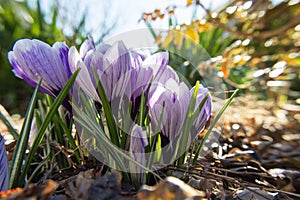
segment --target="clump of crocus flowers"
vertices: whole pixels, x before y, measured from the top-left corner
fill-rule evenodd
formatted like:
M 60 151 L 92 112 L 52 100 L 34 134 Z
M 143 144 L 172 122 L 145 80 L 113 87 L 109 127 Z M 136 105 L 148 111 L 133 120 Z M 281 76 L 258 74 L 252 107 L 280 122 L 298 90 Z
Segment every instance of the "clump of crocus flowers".
M 81 46 L 79 51 L 73 46 L 69 48 L 64 42 L 58 42 L 51 46 L 39 40 L 22 39 L 16 42 L 12 50 L 8 55 L 9 61 L 13 67 L 13 72 L 33 87 L 37 85 L 38 81 L 42 78 L 40 91 L 50 95 L 56 97 L 69 78 L 76 70 L 80 69 L 74 86 L 70 92 L 70 98 L 78 100 L 82 105 L 75 109 L 80 112 L 84 100 L 79 98 L 83 92 L 91 102 L 101 106 L 95 111 L 100 113 L 96 116 L 89 116 L 92 122 L 95 117 L 100 116 L 104 108 L 106 118 L 108 111 L 112 113 L 115 128 L 111 129 L 100 129 L 107 132 L 104 137 L 111 140 L 113 145 L 125 151 L 133 161 L 127 169 L 129 173 L 144 174 L 149 166 L 164 166 L 168 164 L 183 164 L 182 155 L 186 155 L 189 146 L 204 127 L 210 116 L 211 110 L 211 99 L 207 89 L 198 84 L 191 88 L 179 78 L 178 74 L 168 65 L 169 54 L 165 51 L 155 53 L 147 57 L 138 51 L 128 49 L 122 41 L 115 42 L 112 46 L 107 44 L 96 46 L 90 36 Z M 137 176 L 136 181 L 144 182 L 144 176 Z M 80 130 L 84 130 L 80 121 L 76 124 Z M 96 138 L 91 144 L 99 142 Z M 104 120 L 101 116 L 97 122 Z M 101 123 L 103 128 L 106 123 Z

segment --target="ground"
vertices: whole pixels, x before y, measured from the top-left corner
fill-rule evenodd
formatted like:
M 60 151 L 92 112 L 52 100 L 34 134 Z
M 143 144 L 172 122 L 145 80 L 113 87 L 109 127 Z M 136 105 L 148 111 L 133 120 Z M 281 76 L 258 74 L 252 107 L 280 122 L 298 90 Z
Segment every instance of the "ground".
M 202 152 L 198 161 L 195 166 L 190 167 L 186 165 L 179 167 L 170 166 L 158 172 L 166 178 L 164 182 L 160 182 L 153 186 L 145 186 L 136 192 L 131 185 L 122 182 L 120 173 L 114 172 L 104 175 L 99 172 L 100 167 L 94 167 L 98 165 L 74 166 L 63 170 L 53 176 L 42 185 L 32 186 L 28 189 L 21 189 L 10 191 L 15 194 L 8 199 L 23 199 L 30 196 L 34 199 L 78 199 L 118 199 L 186 199 L 191 196 L 195 199 L 295 199 L 300 199 L 300 116 L 299 108 L 286 104 L 281 106 L 271 101 L 260 101 L 250 96 L 236 98 L 213 131 L 206 145 L 205 151 Z M 20 128 L 23 119 L 9 118 L 16 129 Z M 2 123 L 0 127 L 2 135 L 9 135 L 7 128 Z M 223 103 L 218 101 L 214 106 L 216 110 Z M 12 145 L 7 145 L 9 156 L 11 155 Z M 200 140 L 205 132 L 198 135 Z

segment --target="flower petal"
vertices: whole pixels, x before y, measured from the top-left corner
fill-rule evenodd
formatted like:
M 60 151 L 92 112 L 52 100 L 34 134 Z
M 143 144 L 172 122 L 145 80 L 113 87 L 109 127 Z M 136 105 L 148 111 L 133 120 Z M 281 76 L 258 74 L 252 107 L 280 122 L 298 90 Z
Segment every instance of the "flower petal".
M 133 69 L 131 73 L 130 83 L 131 85 L 130 96 L 132 100 L 136 99 L 137 97 L 142 95 L 142 91 L 146 92 L 147 89 L 153 76 L 152 69 L 150 68 L 140 68 L 136 69 Z
M 204 129 L 206 123 L 209 119 L 211 114 L 211 110 L 212 100 L 210 96 L 209 96 L 201 110 L 198 115 L 193 124 L 193 128 L 192 133 L 194 138 L 196 135 L 197 134 Z M 199 87 L 197 97 L 196 103 L 196 107 L 194 108 L 197 108 L 206 95 L 209 93 L 208 89 L 206 88 Z M 193 87 L 191 90 L 191 94 L 194 90 L 194 89 Z
M 69 51 L 69 57 L 68 55 L 70 65 L 70 69 L 73 74 L 78 68 L 82 68 L 81 69 L 76 78 L 76 83 L 78 83 L 79 87 L 81 87 L 85 93 L 93 99 L 99 102 L 100 102 L 100 99 L 97 93 L 97 91 L 92 82 L 89 70 L 88 71 L 87 67 L 82 60 L 79 53 L 78 52 L 75 47 L 71 47 Z
M 164 108 L 161 126 L 162 127 L 161 132 L 162 134 L 172 140 L 180 134 L 184 125 L 190 99 L 190 92 L 186 84 L 182 82 L 178 84 L 176 80 L 170 78 L 165 84 L 157 84 L 157 86 L 150 86 L 157 88 L 150 90 L 148 103 L 149 109 L 149 114 L 153 128 L 155 132 L 158 125 L 162 109 L 162 105 L 164 104 Z
M 31 85 L 35 87 L 40 78 L 43 78 L 41 89 L 51 95 L 55 96 L 65 84 L 70 76 L 70 72 L 68 68 L 68 65 L 66 57 L 68 48 L 64 43 L 56 43 L 52 47 L 45 43 L 41 41 L 37 40 L 21 39 L 15 43 L 12 51 L 8 54 L 9 61 L 13 67 L 14 73 L 20 77 L 21 77 Z
M 111 102 L 113 95 L 118 96 L 122 96 L 129 83 L 130 73 L 129 71 L 132 69 L 130 53 L 127 49 L 122 41 L 120 41 L 113 44 L 112 47 L 107 50 L 104 55 L 103 62 L 103 69 L 98 71 L 98 73 L 100 80 L 103 85 L 108 98 Z M 120 79 L 123 79 L 121 84 Z
M 12 71 L 16 77 L 23 79 L 30 85 L 33 87 L 35 87 L 37 86 L 37 82 L 29 77 L 23 70 L 22 67 L 20 67 L 16 57 L 15 56 L 15 55 L 12 51 L 8 53 L 8 57 L 9 61 L 13 68 Z M 44 87 L 44 85 L 41 85 L 40 87 L 40 91 L 44 93 L 46 93 L 52 96 L 55 96 L 55 94 L 50 90 Z
M 4 191 L 8 189 L 8 162 L 7 158 L 6 151 L 2 135 L 0 133 L 0 191 Z
M 79 53 L 82 59 L 84 59 L 86 55 L 90 50 L 94 50 L 95 48 L 94 40 L 93 40 L 92 36 L 91 37 L 89 34 L 88 39 L 85 40 L 80 47 Z
M 143 67 L 147 68 L 148 67 L 152 68 L 154 76 L 161 76 L 161 75 L 164 71 L 164 70 L 168 63 L 169 56 L 168 52 L 158 52 L 160 53 L 155 53 L 155 54 L 148 57 L 143 61 Z
M 55 44 L 54 42 L 53 48 L 56 54 L 59 55 L 61 61 L 62 61 L 60 66 L 56 66 L 57 69 L 59 69 L 59 70 L 55 70 L 56 74 L 56 78 L 57 76 L 60 83 L 59 87 L 63 88 L 70 77 L 71 76 L 71 72 L 69 67 L 68 58 L 68 53 L 69 49 L 65 42 L 56 42 Z
M 135 160 L 136 161 L 143 165 L 145 165 L 145 152 L 144 148 L 148 145 L 147 133 L 139 126 L 138 125 L 134 125 L 134 126 L 132 129 L 130 136 L 130 151 L 132 155 Z M 136 171 L 132 173 L 143 173 L 144 171 L 141 167 L 137 166 L 136 167 Z

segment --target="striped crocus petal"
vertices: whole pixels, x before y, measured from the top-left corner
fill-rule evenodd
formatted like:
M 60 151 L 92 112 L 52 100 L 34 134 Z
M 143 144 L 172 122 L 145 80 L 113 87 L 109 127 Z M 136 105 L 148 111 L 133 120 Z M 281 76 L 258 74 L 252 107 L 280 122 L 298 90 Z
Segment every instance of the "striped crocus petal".
M 90 97 L 94 100 L 100 102 L 100 99 L 97 93 L 95 83 L 93 85 L 93 83 L 90 72 L 85 64 L 82 59 L 80 55 L 75 47 L 71 47 L 69 51 L 69 57 L 70 69 L 73 74 L 79 67 L 80 69 L 80 70 L 76 78 L 76 82 L 81 89 Z
M 169 60 L 169 53 L 167 52 L 158 52 L 160 53 L 156 53 L 150 56 L 145 59 L 144 60 L 142 64 L 143 68 L 151 68 L 153 72 L 153 82 L 158 82 L 162 84 L 164 84 L 171 78 L 176 81 L 179 82 L 179 80 L 178 76 L 174 70 L 169 66 L 167 65 Z
M 178 83 L 175 79 L 170 79 L 163 85 L 161 84 L 153 85 L 154 89 L 150 89 L 148 104 L 149 108 L 149 116 L 151 120 L 153 131 L 161 131 L 162 134 L 171 140 L 178 136 L 180 133 L 184 124 L 187 111 L 191 95 L 188 87 L 184 82 Z M 156 130 L 159 124 L 162 130 Z M 160 119 L 161 114 L 163 108 L 163 113 L 161 121 Z
M 69 58 L 70 68 L 73 73 L 77 68 L 81 68 L 76 80 L 78 84 L 83 90 L 84 92 L 95 100 L 100 102 L 97 92 L 97 84 L 94 75 L 94 71 L 95 71 L 105 91 L 107 97 L 110 102 L 113 98 L 122 96 L 129 87 L 130 71 L 132 68 L 131 62 L 130 53 L 125 46 L 123 42 L 120 41 L 113 44 L 112 46 L 105 44 L 95 48 L 92 48 L 91 42 L 92 42 L 90 37 L 88 41 L 84 42 L 82 47 L 79 52 L 74 48 L 76 47 L 71 47 L 69 53 Z
M 131 70 L 130 87 L 130 95 L 128 95 L 133 101 L 138 97 L 142 95 L 142 92 L 146 92 L 147 89 L 153 76 L 152 69 L 150 68 L 145 68 L 141 67 L 141 68 Z
M 130 86 L 131 70 L 133 69 L 131 61 L 131 57 L 130 52 L 122 41 L 118 41 L 113 44 L 105 53 L 103 59 L 103 63 L 95 63 L 95 66 L 103 64 L 103 68 L 96 67 L 99 69 L 97 72 L 101 81 L 103 85 L 108 98 L 111 101 L 118 98 L 123 96 Z
M 13 48 L 13 50 L 8 53 L 8 57 L 9 61 L 13 68 L 15 75 L 23 79 L 34 88 L 41 77 L 43 80 L 41 87 L 41 91 L 45 93 L 49 94 L 55 97 L 64 86 L 67 81 L 71 75 L 68 62 L 68 51 L 69 49 L 64 42 L 59 42 L 55 43 L 52 47 L 45 43 L 41 41 L 37 40 L 21 39 L 16 42 Z
M 95 48 L 95 44 L 93 38 L 90 36 L 87 37 L 89 38 L 85 40 L 80 47 L 79 53 L 82 59 L 84 59 L 87 53 L 91 50 L 95 50 L 96 46 Z
M 7 158 L 6 151 L 2 135 L 0 133 L 0 191 L 4 191 L 8 189 L 8 162 Z
M 205 126 L 211 115 L 212 100 L 210 95 L 206 101 L 204 105 L 198 114 L 193 124 L 192 131 L 192 136 L 195 137 L 196 137 L 199 132 L 203 130 Z M 195 109 L 199 106 L 202 101 L 209 92 L 207 88 L 199 87 L 196 101 L 196 105 Z M 191 94 L 194 92 L 194 87 L 190 90 Z
M 147 134 L 145 130 L 141 129 L 143 128 L 137 125 L 134 125 L 131 131 L 130 138 L 130 152 L 135 161 L 145 166 L 145 151 L 144 149 L 148 144 Z M 137 166 L 136 167 L 135 171 L 132 172 L 135 173 L 143 173 L 144 170 L 141 167 Z

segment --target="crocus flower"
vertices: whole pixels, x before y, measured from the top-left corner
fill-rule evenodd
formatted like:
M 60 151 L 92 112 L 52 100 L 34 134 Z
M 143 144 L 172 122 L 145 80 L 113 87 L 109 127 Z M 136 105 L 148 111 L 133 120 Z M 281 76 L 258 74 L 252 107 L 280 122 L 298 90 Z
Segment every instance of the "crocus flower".
M 152 55 L 145 58 L 146 57 L 140 56 L 135 56 L 134 63 L 135 69 L 151 69 L 152 73 L 152 83 L 159 83 L 164 84 L 170 79 L 172 79 L 179 83 L 179 78 L 176 72 L 169 66 L 168 65 L 169 57 L 169 53 L 167 52 L 159 52 Z M 142 78 L 144 77 L 143 75 Z
M 140 109 L 140 98 L 139 98 L 142 94 L 142 92 L 148 92 L 153 93 L 153 91 L 148 91 L 150 84 L 153 85 L 161 84 L 163 85 L 170 79 L 174 80 L 178 84 L 179 80 L 178 76 L 174 70 L 169 66 L 167 65 L 168 63 L 169 56 L 168 52 L 159 52 L 147 57 L 144 56 L 132 50 L 130 53 L 132 60 L 131 59 L 132 64 L 131 65 L 133 69 L 131 69 L 130 80 L 130 86 L 128 90 L 126 90 L 124 95 L 131 100 L 132 104 L 132 109 L 131 116 L 133 120 Z M 117 105 L 113 107 L 118 107 Z
M 130 136 L 130 151 L 131 155 L 134 159 L 137 162 L 144 166 L 145 166 L 146 162 L 145 157 L 145 151 L 144 149 L 148 144 L 147 134 L 145 130 L 141 129 L 143 128 L 137 125 L 134 125 L 131 131 Z M 132 172 L 135 173 L 143 173 L 145 171 L 141 167 L 136 165 Z M 143 176 L 142 174 L 138 177 L 140 178 L 139 182 L 142 182 L 143 178 Z
M 165 83 L 169 78 L 173 78 L 174 80 L 179 81 L 179 79 L 175 71 L 168 66 L 167 65 L 169 57 L 168 52 L 160 52 L 146 58 L 143 55 L 131 50 L 127 49 L 122 41 L 117 42 L 111 46 L 106 44 L 96 47 L 91 36 L 81 45 L 79 52 L 77 51 L 75 47 L 71 47 L 69 53 L 69 60 L 71 71 L 74 72 L 77 68 L 81 68 L 81 71 L 77 77 L 77 82 L 84 92 L 97 101 L 100 101 L 97 92 L 97 84 L 94 75 L 94 69 L 99 77 L 108 98 L 111 102 L 115 98 L 125 95 L 132 100 L 136 99 L 142 92 L 146 90 L 151 81 Z
M 189 105 L 194 89 L 193 87 L 190 91 L 188 87 L 183 81 L 178 83 L 175 79 L 170 79 L 164 84 L 158 84 L 153 88 L 149 94 L 149 99 L 148 103 L 149 109 L 149 114 L 153 127 L 153 131 L 159 131 L 171 141 L 179 135 L 182 131 L 185 121 L 186 116 L 189 108 Z M 191 128 L 192 139 L 193 138 L 203 129 L 206 123 L 210 116 L 211 110 L 211 98 L 209 97 L 206 101 L 200 112 L 198 114 Z M 204 98 L 208 94 L 208 90 L 205 88 L 199 87 L 196 102 L 195 111 L 199 105 Z M 163 108 L 163 115 L 161 121 L 160 120 L 160 116 Z M 156 130 L 160 122 L 160 130 Z
M 191 132 L 193 138 L 197 136 L 197 134 L 203 130 L 207 121 L 209 120 L 211 114 L 212 100 L 210 96 L 208 96 L 208 98 L 206 101 L 204 105 L 198 114 L 193 124 Z M 195 109 L 199 106 L 201 102 L 209 92 L 207 88 L 199 87 L 197 96 Z M 194 86 L 191 90 L 191 95 L 194 91 Z
M 74 72 L 77 68 L 81 68 L 77 78 L 77 82 L 84 92 L 85 92 L 96 101 L 100 101 L 100 100 L 97 94 L 97 84 L 94 75 L 95 70 L 99 78 L 109 101 L 116 97 L 122 96 L 127 88 L 130 77 L 131 61 L 130 54 L 128 50 L 125 46 L 123 42 L 117 42 L 111 46 L 107 45 L 103 45 L 95 48 L 93 44 L 91 36 L 86 42 L 84 42 L 80 49 L 80 53 L 74 48 L 76 47 L 71 47 L 69 53 L 69 60 L 71 71 Z
M 143 92 L 147 92 L 149 88 L 150 84 L 156 85 L 158 83 L 165 84 L 167 80 L 172 79 L 179 83 L 179 77 L 174 70 L 169 66 L 167 65 L 169 57 L 168 52 L 159 52 L 147 57 L 134 51 L 130 51 L 132 64 L 133 69 L 131 71 L 130 84 L 130 88 L 127 90 L 125 95 L 132 101 L 132 105 L 133 113 L 139 108 L 139 102 L 140 104 L 139 98 Z
M 182 82 L 178 83 L 175 79 L 169 79 L 164 85 L 160 84 L 154 85 L 155 88 L 153 92 L 149 94 L 149 99 L 148 103 L 149 109 L 149 114 L 153 127 L 153 131 L 161 131 L 163 135 L 171 140 L 175 138 L 181 131 L 184 124 L 185 119 L 188 108 L 189 102 L 191 95 L 190 91 L 186 84 Z M 160 123 L 161 130 L 156 130 L 159 124 Z M 160 119 L 161 114 L 163 108 L 163 114 L 161 122 Z
M 8 162 L 6 154 L 6 151 L 2 135 L 0 135 L 0 191 L 4 191 L 8 189 Z
M 13 50 L 8 53 L 8 58 L 10 63 L 13 67 L 13 71 L 15 75 L 23 79 L 32 86 L 35 87 L 41 77 L 43 79 L 40 90 L 54 97 L 58 95 L 59 91 L 63 88 L 65 84 L 71 75 L 68 62 L 68 51 L 69 49 L 65 43 L 61 42 L 56 42 L 52 47 L 45 43 L 41 41 L 34 39 L 33 40 L 27 39 L 21 39 L 16 42 L 13 48 Z
M 147 89 L 153 76 L 153 70 L 150 66 L 143 65 L 145 58 L 144 56 L 135 52 L 131 52 L 131 56 L 132 60 L 131 59 L 132 65 L 130 83 L 130 90 L 127 91 L 126 94 L 128 98 L 134 101 L 137 97 L 141 95 L 144 90 L 145 93 Z

